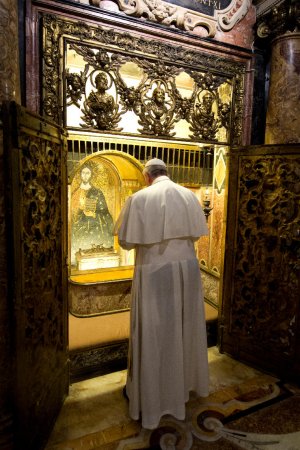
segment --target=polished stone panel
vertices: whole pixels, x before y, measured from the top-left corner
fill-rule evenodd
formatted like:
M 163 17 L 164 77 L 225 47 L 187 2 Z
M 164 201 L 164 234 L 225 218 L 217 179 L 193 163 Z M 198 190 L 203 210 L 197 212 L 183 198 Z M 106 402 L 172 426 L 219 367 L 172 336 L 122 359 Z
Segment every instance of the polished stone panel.
M 140 431 L 140 426 L 138 422 L 133 422 L 128 415 L 128 405 L 122 394 L 122 389 L 125 384 L 126 376 L 126 371 L 121 371 L 75 383 L 70 386 L 70 393 L 64 404 L 45 450 L 57 450 L 77 448 L 94 449 L 112 439 L 117 440 L 114 436 L 120 433 L 120 439 Z M 252 380 L 254 384 L 262 381 L 260 372 L 228 357 L 219 353 L 217 347 L 213 347 L 208 350 L 210 375 L 210 397 L 211 401 L 225 402 L 231 399 L 238 386 Z M 274 378 L 264 375 L 263 381 L 274 381 Z M 94 445 L 86 444 L 88 435 L 91 441 L 95 440 Z M 73 440 L 77 440 L 76 445 L 68 443 Z M 198 405 L 199 400 L 191 399 L 192 405 L 195 400 Z M 239 387 L 240 393 L 243 387 Z
M 266 127 L 265 144 L 275 144 L 300 143 L 300 117 L 299 113 L 300 73 L 300 33 L 287 33 L 273 40 L 272 49 L 272 54 L 269 98 L 266 123 Z
M 130 420 L 127 411 L 128 405 L 122 394 L 122 388 L 125 382 L 126 372 L 122 371 L 73 385 L 45 450 L 133 450 L 145 448 L 149 449 L 220 450 L 254 449 L 259 450 L 299 450 L 300 426 L 300 388 L 286 384 L 269 375 L 261 373 L 225 355 L 219 354 L 218 349 L 214 347 L 209 349 L 210 379 L 210 395 L 206 398 L 200 398 L 192 393 L 186 407 L 186 417 L 183 422 L 169 415 L 163 416 L 157 430 L 147 430 L 142 428 L 140 422 Z

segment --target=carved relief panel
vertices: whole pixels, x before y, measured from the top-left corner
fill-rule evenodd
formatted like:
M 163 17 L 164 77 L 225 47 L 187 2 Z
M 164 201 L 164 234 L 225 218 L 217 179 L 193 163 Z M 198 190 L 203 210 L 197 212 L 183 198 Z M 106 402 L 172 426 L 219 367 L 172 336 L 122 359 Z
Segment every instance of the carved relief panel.
M 66 143 L 61 128 L 29 113 L 23 108 L 13 103 L 5 105 L 6 175 L 6 193 L 8 197 L 8 259 L 10 286 L 9 293 L 9 303 L 12 309 L 12 328 L 14 335 L 14 374 L 12 380 L 14 387 L 16 422 L 16 438 L 21 448 L 25 439 L 29 448 L 40 446 L 60 408 L 68 387 L 67 328 L 67 294 L 66 289 L 67 265 L 66 158 Z
M 232 156 L 231 167 L 232 169 L 229 196 L 238 200 L 235 206 L 233 201 L 229 205 L 225 264 L 223 318 L 225 326 L 222 330 L 223 349 L 236 355 L 242 355 L 246 360 L 257 363 L 263 361 L 266 369 L 284 372 L 284 370 L 292 372 L 292 366 L 299 377 L 300 368 L 298 360 L 299 348 L 300 288 L 299 284 L 300 232 L 300 167 L 299 146 L 274 146 L 266 148 L 255 148 L 248 151 L 242 149 Z

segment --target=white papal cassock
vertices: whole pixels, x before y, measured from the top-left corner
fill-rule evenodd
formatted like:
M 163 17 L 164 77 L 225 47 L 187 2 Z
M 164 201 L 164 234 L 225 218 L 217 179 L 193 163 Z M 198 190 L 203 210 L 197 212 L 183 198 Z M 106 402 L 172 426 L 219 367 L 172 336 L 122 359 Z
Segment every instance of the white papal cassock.
M 208 396 L 208 373 L 207 346 L 204 307 L 199 265 L 195 254 L 194 243 L 201 235 L 208 234 L 205 218 L 197 197 L 189 190 L 172 182 L 167 176 L 160 176 L 154 180 L 152 185 L 138 192 L 127 200 L 115 228 L 121 246 L 126 249 L 136 248 L 136 262 L 132 288 L 129 358 L 126 388 L 129 399 L 129 414 L 136 421 L 141 415 L 143 428 L 157 428 L 161 416 L 169 414 L 181 420 L 185 419 L 185 404 L 188 400 L 190 391 L 194 391 L 200 396 Z

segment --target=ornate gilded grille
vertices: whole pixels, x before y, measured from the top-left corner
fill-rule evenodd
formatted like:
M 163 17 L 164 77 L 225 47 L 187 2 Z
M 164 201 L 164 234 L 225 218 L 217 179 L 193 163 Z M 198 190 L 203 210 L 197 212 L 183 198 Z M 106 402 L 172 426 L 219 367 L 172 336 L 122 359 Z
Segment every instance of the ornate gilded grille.
M 194 46 L 177 46 L 127 33 L 118 33 L 111 29 L 86 24 L 82 22 L 69 21 L 48 15 L 43 15 L 43 56 L 42 65 L 43 81 L 41 113 L 45 116 L 71 130 L 96 131 L 118 135 L 160 139 L 181 139 L 189 142 L 225 145 L 240 144 L 243 124 L 245 62 L 196 50 Z
M 106 137 L 100 140 L 98 136 L 93 139 L 91 136 L 77 135 L 71 135 L 68 140 L 68 172 L 71 177 L 80 161 L 86 157 L 92 154 L 107 150 L 126 153 L 136 158 L 143 164 L 150 158 L 159 158 L 164 160 L 168 167 L 169 174 L 172 180 L 178 183 L 194 187 L 199 187 L 203 185 L 209 185 L 212 183 L 213 173 L 214 147 L 210 146 L 202 147 L 195 145 L 184 145 L 179 143 L 175 143 L 152 141 L 145 141 L 129 139 L 128 140 L 113 138 L 109 139 Z

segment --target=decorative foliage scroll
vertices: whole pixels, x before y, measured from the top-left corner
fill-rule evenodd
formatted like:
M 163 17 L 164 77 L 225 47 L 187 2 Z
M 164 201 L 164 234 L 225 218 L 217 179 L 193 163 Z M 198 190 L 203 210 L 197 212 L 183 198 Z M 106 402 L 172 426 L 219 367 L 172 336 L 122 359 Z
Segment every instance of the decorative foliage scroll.
M 299 234 L 300 224 L 300 157 L 257 156 L 252 158 L 246 157 L 241 160 L 241 167 L 237 246 L 235 264 L 235 295 L 232 306 L 232 329 L 245 337 L 253 340 L 260 344 L 264 342 L 273 343 L 273 347 L 286 354 L 292 354 L 295 349 L 296 316 L 299 304 L 300 238 Z
M 241 137 L 243 102 L 243 79 L 245 65 L 212 55 L 205 54 L 186 48 L 173 46 L 157 41 L 152 41 L 127 34 L 122 34 L 100 27 L 92 27 L 82 23 L 61 20 L 51 16 L 45 16 L 43 21 L 44 25 L 44 56 L 43 67 L 44 81 L 43 114 L 62 124 L 64 111 L 61 110 L 59 99 L 63 100 L 60 76 L 62 69 L 60 65 L 61 57 L 60 51 L 62 39 L 68 37 L 70 47 L 85 60 L 85 67 L 78 73 L 66 70 L 64 78 L 66 89 L 66 99 L 62 103 L 66 105 L 74 105 L 81 110 L 81 127 L 102 131 L 122 132 L 120 122 L 125 112 L 132 111 L 138 117 L 139 133 L 145 136 L 173 137 L 175 124 L 183 118 L 190 124 L 190 138 L 197 140 L 218 141 L 217 134 L 222 127 L 226 130 L 226 143 L 230 137 L 229 131 L 233 123 L 235 131 L 231 138 L 234 143 L 238 143 Z M 120 67 L 127 62 L 134 62 L 145 75 L 137 87 L 128 87 L 122 78 Z M 176 87 L 175 78 L 183 70 L 193 79 L 194 87 L 191 97 L 187 98 L 181 95 Z M 234 101 L 230 104 L 222 101 L 218 90 L 223 83 L 232 85 Z M 86 90 L 87 82 L 93 87 L 90 93 Z M 107 90 L 114 88 L 115 95 L 111 95 Z M 89 44 L 81 44 L 89 40 Z
M 58 350 L 62 349 L 61 335 L 63 312 L 63 302 L 61 289 L 62 267 L 62 224 L 60 207 L 61 203 L 61 145 L 38 137 L 29 137 L 25 135 L 21 145 L 22 151 L 21 179 L 23 208 L 22 209 L 22 249 L 24 272 L 24 291 L 26 295 L 24 302 L 24 313 L 26 317 L 26 325 L 25 336 L 37 347 L 44 352 L 54 347 Z

